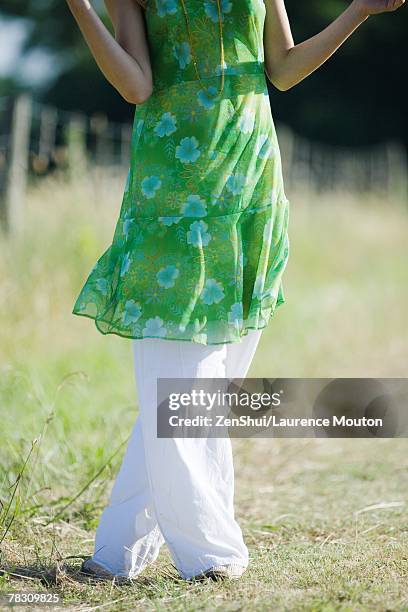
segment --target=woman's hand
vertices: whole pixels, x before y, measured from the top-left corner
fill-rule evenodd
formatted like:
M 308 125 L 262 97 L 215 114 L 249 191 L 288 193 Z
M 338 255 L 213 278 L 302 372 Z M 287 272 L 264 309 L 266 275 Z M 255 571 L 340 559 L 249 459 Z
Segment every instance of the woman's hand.
M 395 11 L 400 8 L 405 4 L 405 0 L 353 0 L 353 4 L 359 13 L 363 18 L 367 18 L 371 15 L 378 14 L 386 12 L 391 12 Z
M 313 72 L 326 61 L 369 16 L 378 13 L 395 11 L 404 4 L 406 0 L 353 0 L 343 12 L 330 24 L 322 31 L 310 38 L 298 44 L 294 44 L 288 17 L 286 11 L 284 0 L 265 0 L 266 12 L 264 35 L 264 43 L 265 71 L 268 78 L 277 88 L 283 91 L 292 87 L 301 81 Z

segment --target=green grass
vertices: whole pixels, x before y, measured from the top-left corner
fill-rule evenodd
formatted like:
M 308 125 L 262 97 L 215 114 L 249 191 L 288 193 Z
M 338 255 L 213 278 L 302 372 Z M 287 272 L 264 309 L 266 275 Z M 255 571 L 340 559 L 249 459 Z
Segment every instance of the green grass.
M 71 315 L 74 300 L 93 264 L 110 242 L 119 208 L 123 178 L 91 181 L 76 187 L 64 182 L 47 180 L 30 189 L 24 231 L 12 240 L 0 243 L 0 295 L 2 319 L 0 340 L 0 541 L 9 527 L 0 549 L 0 592 L 54 589 L 63 596 L 66 610 L 307 610 L 319 612 L 370 610 L 408 610 L 407 461 L 407 440 L 235 439 L 236 511 L 252 556 L 249 571 L 239 583 L 189 585 L 177 578 L 165 547 L 156 565 L 148 570 L 130 587 L 88 581 L 79 575 L 80 557 L 91 553 L 95 527 L 118 468 L 138 408 L 130 341 L 114 336 L 101 336 L 92 321 Z M 289 377 L 407 377 L 408 366 L 406 327 L 408 292 L 406 260 L 407 210 L 396 202 L 386 202 L 370 197 L 292 194 L 291 199 L 291 254 L 283 285 L 287 303 L 278 310 L 265 331 L 248 376 Z M 22 465 L 32 451 L 23 473 Z

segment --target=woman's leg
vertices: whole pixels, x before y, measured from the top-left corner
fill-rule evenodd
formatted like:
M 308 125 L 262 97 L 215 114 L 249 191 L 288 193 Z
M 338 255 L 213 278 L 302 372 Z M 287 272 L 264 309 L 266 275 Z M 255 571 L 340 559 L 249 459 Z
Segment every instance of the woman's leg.
M 227 353 L 225 363 L 225 376 L 229 379 L 245 379 L 251 364 L 263 331 L 264 330 L 250 330 L 241 343 L 231 343 L 226 345 Z M 225 496 L 227 505 L 231 508 L 231 512 L 233 512 L 234 504 L 234 489 L 235 491 L 233 460 L 232 445 L 228 444 L 225 448 L 225 469 L 229 476 L 230 486 L 225 489 Z
M 93 560 L 115 575 L 135 576 L 156 559 L 164 539 L 156 518 L 156 507 L 165 507 L 163 521 L 179 522 L 179 528 L 167 530 L 167 540 L 177 566 L 184 577 L 190 577 L 215 565 L 237 563 L 243 566 L 247 565 L 247 550 L 240 530 L 234 519 L 233 499 L 234 477 L 230 439 L 194 439 L 174 440 L 158 439 L 156 435 L 156 381 L 158 377 L 197 378 L 201 377 L 244 378 L 258 343 L 260 332 L 251 330 L 241 343 L 206 347 L 192 343 L 152 339 L 134 340 L 135 371 L 139 394 L 140 414 L 137 419 L 120 469 L 114 484 L 108 505 L 102 514 L 96 534 Z M 152 473 L 157 474 L 153 488 L 159 490 L 154 500 L 146 462 L 148 454 L 155 468 Z M 154 454 L 165 446 L 170 450 L 171 462 L 154 461 Z M 142 413 L 147 423 L 148 439 L 147 452 L 142 423 Z M 184 475 L 183 485 L 177 481 L 177 462 Z M 183 571 L 186 562 L 184 556 L 196 569 Z M 179 496 L 178 503 L 170 507 L 170 501 L 175 495 Z M 200 495 L 206 497 L 205 503 L 197 504 Z M 167 499 L 164 487 L 165 480 L 169 486 Z M 217 536 L 221 540 L 217 543 L 211 539 Z M 171 537 L 176 537 L 175 544 L 171 545 Z M 178 562 L 180 554 L 183 558 Z
M 241 376 L 248 368 L 254 352 L 257 338 L 251 332 L 243 339 L 228 361 L 228 345 L 205 346 L 190 342 L 182 342 L 148 338 L 134 342 L 135 371 L 139 392 L 141 421 L 145 446 L 146 465 L 155 514 L 160 529 L 169 547 L 175 563 L 182 577 L 187 579 L 215 566 L 224 565 L 235 565 L 246 567 L 248 563 L 248 551 L 243 539 L 241 530 L 234 517 L 233 499 L 234 479 L 230 438 L 157 438 L 157 405 L 156 388 L 157 378 L 227 378 L 226 369 L 231 368 L 231 376 Z
M 141 572 L 148 564 L 153 562 L 157 557 L 164 540 L 157 523 L 154 513 L 149 483 L 147 477 L 143 437 L 140 416 L 138 416 L 132 432 L 121 466 L 114 483 L 108 505 L 103 511 L 97 528 L 94 549 L 93 560 L 113 574 L 120 576 L 131 576 Z
M 240 378 L 245 379 L 261 338 L 262 336 L 263 329 L 257 330 L 249 330 L 248 335 L 243 339 L 243 343 L 233 343 L 227 344 L 226 373 L 226 378 Z
M 96 532 L 93 560 L 113 574 L 120 576 L 134 576 L 142 572 L 145 567 L 156 559 L 164 540 L 156 519 L 149 480 L 147 475 L 145 447 L 141 422 L 141 415 L 138 415 L 122 463 L 114 484 L 107 507 L 103 510 Z M 152 403 L 156 399 L 156 375 L 155 370 L 161 358 L 163 366 L 168 362 L 173 363 L 173 351 L 179 352 L 176 341 L 162 341 L 164 350 L 157 350 L 161 341 L 154 339 L 144 339 L 137 343 L 144 342 L 143 347 L 152 342 L 154 346 L 152 365 L 148 363 L 146 358 L 142 358 L 140 365 L 153 373 L 154 381 L 146 390 L 143 378 L 137 377 L 140 404 L 144 406 L 145 402 L 140 398 L 145 389 Z M 172 375 L 182 376 L 179 370 L 174 370 Z M 213 349 L 207 349 L 208 354 Z M 186 343 L 181 343 L 183 348 Z

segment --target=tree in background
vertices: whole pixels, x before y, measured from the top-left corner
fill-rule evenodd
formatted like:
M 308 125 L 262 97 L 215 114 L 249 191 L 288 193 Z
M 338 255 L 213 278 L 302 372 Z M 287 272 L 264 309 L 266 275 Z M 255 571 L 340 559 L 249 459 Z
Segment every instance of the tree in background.
M 292 90 L 279 95 L 271 92 L 272 105 L 276 116 L 310 139 L 334 144 L 354 146 L 379 143 L 393 138 L 402 141 L 408 147 L 408 132 L 406 106 L 403 93 L 406 70 L 403 60 L 408 19 L 408 12 L 404 9 L 398 14 L 387 14 L 370 17 L 331 59 L 316 72 Z M 287 9 L 291 20 L 295 41 L 301 41 L 323 28 L 348 5 L 342 0 L 309 0 L 305 2 L 286 0 Z
M 341 145 L 366 145 L 393 139 L 402 140 L 408 147 L 408 132 L 404 98 L 401 93 L 405 71 L 402 59 L 408 15 L 404 9 L 401 13 L 370 17 L 361 27 L 325 65 L 303 82 L 288 92 L 282 93 L 269 86 L 274 118 L 291 126 L 296 131 L 312 140 Z M 36 93 L 42 100 L 66 110 L 83 110 L 88 113 L 105 111 L 113 120 L 124 121 L 131 120 L 133 110 L 103 78 L 86 47 L 70 15 L 65 3 L 60 0 L 2 0 L 2 16 L 25 19 L 28 24 L 28 35 L 24 49 L 26 53 L 41 48 L 53 54 L 61 71 Z M 301 41 L 323 28 L 346 7 L 344 0 L 310 0 L 304 2 L 285 0 L 296 41 Z
M 39 49 L 47 52 L 53 57 L 58 68 L 55 75 L 41 86 L 37 87 L 35 93 L 36 98 L 65 110 L 82 111 L 86 113 L 105 112 L 111 119 L 126 122 L 132 119 L 133 107 L 124 101 L 102 75 L 89 52 L 65 2 L 60 0 L 2 0 L 0 16 L 4 18 L 15 18 L 23 20 L 27 25 L 27 35 L 23 50 L 24 55 Z M 101 13 L 107 26 L 111 27 L 102 3 L 94 2 L 95 6 L 101 7 Z M 5 87 L 0 85 L 0 90 L 4 94 Z M 21 87 L 18 77 L 14 80 Z

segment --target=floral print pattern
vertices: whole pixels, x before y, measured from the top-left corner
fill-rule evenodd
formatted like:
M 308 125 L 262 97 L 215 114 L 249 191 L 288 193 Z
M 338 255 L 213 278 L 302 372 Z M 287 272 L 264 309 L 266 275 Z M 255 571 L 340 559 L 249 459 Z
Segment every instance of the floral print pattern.
M 240 342 L 249 329 L 264 328 L 275 311 L 285 301 L 282 278 L 289 256 L 289 203 L 284 192 L 280 154 L 270 104 L 264 70 L 263 31 L 266 10 L 263 0 L 222 0 L 225 81 L 222 93 L 218 98 L 221 72 L 217 5 L 210 0 L 187 0 L 193 44 L 191 48 L 180 0 L 150 0 L 145 14 L 154 82 L 153 96 L 135 108 L 130 162 L 119 216 L 111 244 L 94 265 L 74 304 L 73 314 L 93 318 L 100 333 L 140 339 L 155 337 L 209 344 Z M 197 58 L 198 80 L 193 63 L 194 53 Z

